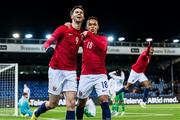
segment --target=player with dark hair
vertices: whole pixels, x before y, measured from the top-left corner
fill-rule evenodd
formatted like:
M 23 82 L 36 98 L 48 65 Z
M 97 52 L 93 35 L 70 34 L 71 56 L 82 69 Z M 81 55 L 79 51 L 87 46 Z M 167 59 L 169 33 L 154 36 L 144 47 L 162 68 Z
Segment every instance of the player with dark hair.
M 109 81 L 110 95 L 114 94 L 116 92 L 122 88 L 123 86 L 123 85 L 125 78 L 125 72 L 124 74 L 123 70 L 119 69 L 118 70 L 110 72 L 109 75 L 112 78 Z M 112 100 L 112 115 L 114 116 L 118 116 L 119 114 L 119 106 L 121 103 L 122 109 L 121 116 L 123 116 L 125 112 L 124 97 L 124 92 L 120 93 L 110 100 Z
M 23 93 L 22 97 L 21 98 L 18 103 L 18 106 L 20 110 L 20 116 L 21 116 L 25 117 L 23 116 L 27 117 L 25 116 L 30 117 L 32 116 L 32 112 L 29 105 L 28 97 L 28 93 Z
M 105 61 L 107 49 L 108 42 L 106 37 L 98 34 L 99 27 L 98 20 L 96 17 L 89 17 L 87 21 L 86 26 L 87 31 L 85 31 L 81 34 L 84 36 L 83 46 L 82 63 L 82 67 L 79 84 L 78 97 L 79 98 L 78 105 L 76 111 L 77 120 L 81 120 L 83 119 L 83 115 L 84 109 L 87 99 L 92 91 L 94 89 L 95 89 L 99 99 L 102 110 L 102 119 L 105 120 L 109 120 L 111 119 L 111 115 L 109 107 L 109 103 L 108 98 L 109 98 L 108 93 L 108 81 L 106 73 Z
M 144 108 L 146 108 L 146 104 L 148 97 L 149 90 L 150 86 L 150 84 L 148 80 L 148 79 L 145 74 L 144 74 L 149 63 L 151 58 L 151 55 L 153 55 L 154 50 L 152 46 L 152 42 L 151 41 L 148 45 L 148 47 L 141 53 L 136 62 L 136 63 L 131 66 L 131 71 L 128 79 L 128 83 L 121 89 L 117 92 L 116 91 L 116 95 L 122 92 L 125 92 L 126 89 L 127 91 L 129 87 L 137 81 L 138 81 L 142 84 L 141 85 L 145 87 L 144 91 L 144 95 L 143 100 L 144 101 L 140 102 L 140 106 Z
M 38 117 L 43 113 L 51 109 L 55 108 L 58 104 L 60 97 L 60 93 L 64 93 L 66 100 L 66 109 L 67 107 L 66 116 L 66 120 L 74 120 L 75 118 L 75 100 L 77 88 L 77 84 L 76 80 L 77 76 L 76 74 L 77 64 L 77 56 L 79 47 L 82 43 L 81 30 L 81 26 L 84 19 L 84 10 L 82 6 L 76 6 L 70 11 L 70 16 L 72 20 L 71 26 L 70 28 L 64 25 L 63 25 L 59 27 L 55 30 L 50 38 L 44 43 L 44 47 L 45 47 L 47 53 L 51 53 L 54 51 L 53 55 L 49 64 L 49 69 L 48 73 L 49 81 L 49 86 L 48 90 L 49 94 L 49 101 L 48 101 L 44 103 L 36 110 L 35 110 L 31 120 L 37 120 Z M 50 46 L 54 40 L 56 44 L 55 49 L 55 50 L 51 47 Z

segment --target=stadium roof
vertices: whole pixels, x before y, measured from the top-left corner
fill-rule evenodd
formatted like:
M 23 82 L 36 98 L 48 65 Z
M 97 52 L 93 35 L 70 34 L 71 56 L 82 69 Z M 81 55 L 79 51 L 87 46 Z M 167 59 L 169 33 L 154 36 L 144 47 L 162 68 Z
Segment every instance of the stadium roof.
M 163 41 L 167 39 L 179 37 L 180 33 L 180 19 L 179 8 L 179 4 L 172 1 L 170 2 L 163 1 L 159 2 L 151 0 L 147 0 L 143 2 L 133 1 L 129 1 L 107 0 L 97 1 L 99 0 L 74 0 L 52 1 L 30 1 L 19 2 L 17 1 L 10 1 L 7 3 L 2 3 L 0 9 L 1 13 L 0 26 L 0 37 L 11 37 L 12 33 L 17 32 L 21 34 L 32 33 L 35 38 L 43 38 L 46 33 L 51 33 L 58 26 L 62 24 L 67 21 L 70 21 L 69 12 L 73 6 L 79 4 L 83 5 L 86 11 L 86 18 L 89 16 L 97 16 L 99 19 L 102 31 L 107 34 L 111 34 L 117 37 L 125 37 L 127 41 L 134 41 L 140 40 L 145 41 L 145 38 L 152 37 L 156 41 Z

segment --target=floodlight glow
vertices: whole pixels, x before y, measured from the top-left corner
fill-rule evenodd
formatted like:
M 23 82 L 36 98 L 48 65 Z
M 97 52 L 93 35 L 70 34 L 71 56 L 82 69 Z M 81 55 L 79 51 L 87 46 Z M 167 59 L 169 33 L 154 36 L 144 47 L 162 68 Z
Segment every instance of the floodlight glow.
M 25 38 L 32 38 L 32 34 L 27 34 L 26 33 Z
M 110 36 L 107 38 L 109 42 L 112 42 L 114 39 L 114 37 L 112 36 Z
M 118 41 L 124 41 L 126 39 L 124 37 L 120 37 L 119 36 Z
M 47 34 L 46 37 L 46 39 L 49 39 L 51 36 L 51 34 Z
M 14 33 L 13 36 L 15 38 L 19 38 L 19 34 L 18 33 Z
M 147 38 L 146 41 L 149 42 L 153 41 L 153 39 L 151 38 Z
M 179 42 L 179 39 L 175 39 L 174 38 L 173 43 L 175 43 Z

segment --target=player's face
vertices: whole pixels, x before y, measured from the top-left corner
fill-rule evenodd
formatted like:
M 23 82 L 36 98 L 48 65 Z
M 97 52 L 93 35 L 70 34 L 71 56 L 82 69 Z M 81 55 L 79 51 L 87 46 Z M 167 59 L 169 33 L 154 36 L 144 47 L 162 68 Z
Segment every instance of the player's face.
M 84 13 L 82 9 L 76 8 L 78 9 L 75 9 L 71 17 L 71 19 L 75 21 L 75 22 L 79 22 L 78 23 L 83 21 L 84 19 Z
M 89 31 L 93 32 L 91 33 L 97 34 L 99 28 L 98 21 L 94 19 L 91 19 L 87 21 L 86 29 Z
M 149 55 L 153 55 L 154 49 L 152 48 L 150 48 Z
M 23 98 L 26 98 L 27 100 L 28 96 L 27 94 L 23 96 L 25 97 Z

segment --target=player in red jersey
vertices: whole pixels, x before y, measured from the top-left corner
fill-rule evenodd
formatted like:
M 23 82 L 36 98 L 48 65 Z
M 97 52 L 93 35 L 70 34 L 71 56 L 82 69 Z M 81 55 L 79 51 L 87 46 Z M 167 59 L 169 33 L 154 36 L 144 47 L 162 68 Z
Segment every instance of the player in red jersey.
M 35 110 L 31 120 L 37 120 L 37 116 L 38 117 L 43 113 L 51 109 L 55 108 L 58 104 L 60 96 L 60 93 L 63 92 L 66 98 L 66 109 L 67 107 L 66 116 L 66 120 L 74 120 L 75 118 L 75 98 L 77 89 L 77 85 L 76 78 L 77 78 L 76 73 L 76 68 L 77 56 L 79 47 L 82 43 L 81 30 L 81 25 L 84 19 L 84 11 L 83 7 L 79 5 L 80 6 L 75 6 L 72 10 L 71 9 L 70 16 L 72 20 L 71 26 L 70 28 L 64 25 L 63 25 L 59 27 L 54 31 L 52 35 L 44 44 L 44 46 L 47 52 L 52 52 L 54 51 L 53 55 L 49 64 L 49 72 L 48 70 L 49 84 L 48 88 L 49 96 L 49 101 L 48 101 L 44 103 L 36 110 Z M 53 41 L 56 43 L 55 50 L 51 47 L 50 46 Z
M 79 84 L 78 95 L 79 101 L 76 111 L 76 115 L 78 120 L 82 120 L 83 118 L 83 113 L 86 102 L 93 89 L 95 89 L 99 99 L 102 110 L 102 119 L 105 120 L 109 120 L 111 119 L 111 115 L 109 107 L 108 94 L 108 81 L 106 73 L 105 61 L 107 49 L 107 45 L 108 45 L 107 39 L 105 36 L 99 35 L 97 34 L 99 27 L 98 23 L 98 19 L 95 17 L 91 17 L 87 19 L 86 27 L 87 31 L 85 31 L 81 34 L 84 36 L 84 40 L 82 45 L 83 49 L 82 60 L 82 67 Z
M 138 58 L 135 64 L 132 65 L 130 74 L 128 79 L 128 83 L 121 89 L 117 92 L 115 93 L 118 94 L 122 92 L 125 92 L 126 89 L 127 91 L 129 87 L 137 81 L 139 81 L 142 85 L 143 86 L 145 87 L 144 91 L 144 95 L 143 100 L 144 101 L 140 102 L 140 106 L 144 108 L 146 108 L 146 104 L 148 96 L 150 85 L 150 84 L 145 74 L 144 74 L 149 63 L 151 58 L 152 53 L 153 55 L 154 50 L 152 46 L 152 43 L 149 43 L 148 47 L 144 50 Z

